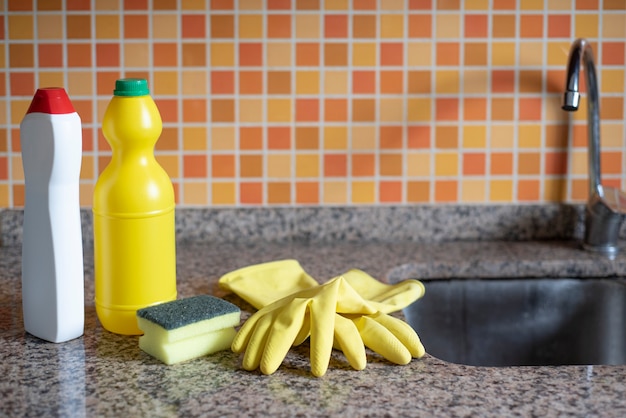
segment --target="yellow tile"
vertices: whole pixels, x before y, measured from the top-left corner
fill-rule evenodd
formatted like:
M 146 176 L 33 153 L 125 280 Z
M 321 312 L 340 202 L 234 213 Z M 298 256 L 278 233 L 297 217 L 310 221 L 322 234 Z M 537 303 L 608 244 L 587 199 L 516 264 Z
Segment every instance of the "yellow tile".
M 555 10 L 572 10 L 573 6 L 573 2 L 570 0 L 547 0 L 548 4 L 548 10 L 554 11 Z
M 431 55 L 432 56 L 432 42 L 409 42 L 407 46 L 407 64 L 410 66 L 430 66 L 432 63 Z
M 149 45 L 146 43 L 124 43 L 124 63 L 125 67 L 150 67 L 149 56 Z
M 381 14 L 380 17 L 380 36 L 383 38 L 404 38 L 404 16 L 400 14 Z
M 266 42 L 267 66 L 274 67 L 292 67 L 292 49 L 290 43 L 280 42 Z
M 234 47 L 233 43 L 211 43 L 211 64 L 214 66 L 234 66 Z
M 81 95 L 90 95 L 94 93 L 92 77 L 93 73 L 86 71 L 68 71 L 68 93 L 70 96 Z
M 158 39 L 178 39 L 178 20 L 176 14 L 152 14 L 153 30 L 153 38 Z
M 326 10 L 347 10 L 348 8 L 348 0 L 335 0 L 331 1 L 326 1 L 324 2 L 324 6 Z
M 345 71 L 325 71 L 324 76 L 324 90 L 325 94 L 346 94 L 348 91 L 348 73 Z
M 319 158 L 319 154 L 296 154 L 296 177 L 301 178 L 305 178 L 318 177 L 320 173 L 319 169 L 320 165 Z
M 79 196 L 80 206 L 84 208 L 87 207 L 92 207 L 93 201 L 94 183 L 79 183 Z M 0 206 L 5 207 L 4 204 Z M 0 188 L 0 194 L 1 190 Z M 1 199 L 1 194 L 0 195 Z
M 460 72 L 455 70 L 439 70 L 435 72 L 435 91 L 438 93 L 458 93 L 460 90 Z
M 288 122 L 292 120 L 292 104 L 291 99 L 269 99 L 267 102 L 267 118 L 269 122 Z
M 320 75 L 319 71 L 296 71 L 296 94 L 319 94 L 320 90 Z
M 211 143 L 211 149 L 215 151 L 226 151 L 235 150 L 235 127 L 211 127 L 211 135 L 210 139 Z
M 324 150 L 343 150 L 347 149 L 348 137 L 347 131 L 347 127 L 343 126 L 325 126 L 324 129 Z
M 375 202 L 375 183 L 371 181 L 354 181 L 351 185 L 352 191 L 351 196 L 352 194 L 351 202 L 359 204 L 367 204 Z
M 190 205 L 206 205 L 209 203 L 208 199 L 208 195 L 207 184 L 204 182 L 183 182 L 183 204 Z
M 377 49 L 375 43 L 359 43 L 353 43 L 352 54 L 352 64 L 357 67 L 362 66 L 375 66 L 377 63 Z
M 544 193 L 543 197 L 545 201 L 550 202 L 561 202 L 565 201 L 567 192 L 567 185 L 565 179 L 555 178 L 551 178 L 544 181 Z
M 312 38 L 315 39 L 320 38 L 320 15 L 316 14 L 296 14 L 295 21 L 295 34 L 297 39 L 308 39 Z
M 175 71 L 155 71 L 153 77 L 154 81 L 152 84 L 151 88 L 154 94 L 163 95 L 174 95 L 178 93 L 178 73 Z
M 236 203 L 236 185 L 231 182 L 223 182 L 217 183 L 211 183 L 211 200 L 212 204 L 217 205 L 232 205 Z
M 65 86 L 65 78 L 63 72 L 39 72 L 39 86 Z
M 463 128 L 463 149 L 486 149 L 486 141 L 487 133 L 486 126 L 482 125 L 465 125 Z
M 587 154 L 586 150 L 572 150 L 571 153 L 571 174 L 576 175 L 587 175 L 588 171 L 588 161 Z
M 24 180 L 24 175 L 21 155 L 16 155 L 12 157 L 10 157 L 12 166 L 11 171 L 11 179 L 14 181 L 20 181 L 20 182 Z
M 431 163 L 430 152 L 408 152 L 406 155 L 407 163 L 407 176 L 412 177 L 429 177 L 431 170 Z
M 516 50 L 514 42 L 492 42 L 492 65 L 505 66 L 514 66 L 516 57 L 515 52 Z
M 155 156 L 157 161 L 163 168 L 171 178 L 178 178 L 181 176 L 180 172 L 179 159 L 177 155 L 158 153 Z
M 356 150 L 376 150 L 376 137 L 377 131 L 376 127 L 372 126 L 360 126 L 356 125 L 352 127 L 351 144 L 351 149 Z
M 569 54 L 570 42 L 564 41 L 552 41 L 548 42 L 547 49 L 547 65 L 557 65 L 565 67 L 567 60 Z
M 493 149 L 512 149 L 514 146 L 515 125 L 491 125 L 491 142 L 490 147 Z
M 426 98 L 409 98 L 407 101 L 407 119 L 414 122 L 419 121 L 425 122 L 431 120 L 431 103 L 432 99 Z
M 519 54 L 520 66 L 539 66 L 543 64 L 543 42 L 520 42 L 520 50 Z
M 518 146 L 521 148 L 530 148 L 537 149 L 541 147 L 541 137 L 542 125 L 520 125 L 518 128 Z
M 202 151 L 207 150 L 207 131 L 205 127 L 188 126 L 184 126 L 182 132 L 183 146 L 183 150 L 190 151 Z
M 617 123 L 601 122 L 601 139 L 603 148 L 621 148 L 624 143 L 624 123 Z
M 513 202 L 513 182 L 510 180 L 502 180 L 498 179 L 496 180 L 491 180 L 489 185 L 490 187 L 490 202 Z
M 181 76 L 182 80 L 182 88 L 183 94 L 195 95 L 202 94 L 207 94 L 209 90 L 208 91 L 207 80 L 208 76 L 206 71 L 200 70 L 202 71 L 183 71 Z
M 380 2 L 380 9 L 383 10 L 391 11 L 396 10 L 404 10 L 405 6 L 404 5 L 404 0 L 387 0 Z
M 599 31 L 599 18 L 597 14 L 576 14 L 574 26 L 575 26 L 575 37 L 594 38 L 598 37 Z
M 521 2 L 520 6 L 521 10 L 540 10 L 540 11 L 544 9 L 544 0 L 521 0 Z
M 486 191 L 486 180 L 482 179 L 463 179 L 461 182 L 461 201 L 465 203 L 474 203 L 485 202 L 487 194 Z
M 239 122 L 257 122 L 259 123 L 263 121 L 263 99 L 245 99 L 241 98 L 239 101 Z
M 95 35 L 97 39 L 118 39 L 120 36 L 120 20 L 119 16 L 115 15 L 106 15 L 96 15 L 95 20 Z M 158 34 L 160 33 L 160 27 L 158 30 L 156 27 L 157 22 L 155 20 L 154 24 L 155 28 L 154 33 L 155 38 L 158 38 Z M 174 34 L 171 38 L 176 38 L 176 34 L 175 29 L 174 30 Z M 174 25 L 174 29 L 177 26 Z
M 489 0 L 465 0 L 464 5 L 465 9 L 468 10 L 489 10 Z
M 58 14 L 53 14 L 49 15 L 39 14 L 37 18 L 37 31 L 39 39 L 63 39 L 63 19 L 62 15 Z
M 238 4 L 238 8 L 241 10 L 252 10 L 259 11 L 264 9 L 264 0 L 246 0 L 244 1 L 240 1 Z
M 9 15 L 7 19 L 9 39 L 14 40 L 30 40 L 34 39 L 34 32 L 33 15 Z
M 329 204 L 343 204 L 347 203 L 347 183 L 344 181 L 325 181 L 323 184 L 323 199 L 324 203 Z
M 267 176 L 270 178 L 290 178 L 292 173 L 291 164 L 291 154 L 271 154 L 267 156 Z
M 601 71 L 601 92 L 605 93 L 617 93 L 624 92 L 624 70 L 605 69 Z
M 263 16 L 258 14 L 242 14 L 238 16 L 239 37 L 242 39 L 257 39 L 263 37 Z
M 622 14 L 616 14 L 604 13 L 603 15 L 602 36 L 608 38 L 626 38 L 626 15 Z
M 463 80 L 463 92 L 468 93 L 486 93 L 489 88 L 489 75 L 487 71 L 483 70 L 465 70 Z
M 440 39 L 453 38 L 459 38 L 461 35 L 460 30 L 461 26 L 460 21 L 460 16 L 457 14 L 436 14 L 436 37 Z
M 94 159 L 93 155 L 87 155 L 83 154 L 81 161 L 80 180 L 91 180 L 96 178 L 95 171 L 94 163 Z
M 379 120 L 383 122 L 402 122 L 404 119 L 404 100 L 400 98 L 383 98 L 379 100 Z
M 452 153 L 450 152 L 443 153 L 439 152 L 435 154 L 435 176 L 456 176 L 458 173 L 458 154 L 455 152 Z

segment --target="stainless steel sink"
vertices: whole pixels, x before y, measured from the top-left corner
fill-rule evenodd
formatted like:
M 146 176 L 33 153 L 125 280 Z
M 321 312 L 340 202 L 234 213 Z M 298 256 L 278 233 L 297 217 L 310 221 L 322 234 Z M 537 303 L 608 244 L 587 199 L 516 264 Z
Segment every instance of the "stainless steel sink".
M 418 333 L 428 353 L 443 360 L 455 363 L 480 366 L 550 365 L 626 365 L 626 281 L 619 279 L 546 279 L 436 280 L 423 282 L 426 288 L 425 296 L 404 310 L 407 320 Z

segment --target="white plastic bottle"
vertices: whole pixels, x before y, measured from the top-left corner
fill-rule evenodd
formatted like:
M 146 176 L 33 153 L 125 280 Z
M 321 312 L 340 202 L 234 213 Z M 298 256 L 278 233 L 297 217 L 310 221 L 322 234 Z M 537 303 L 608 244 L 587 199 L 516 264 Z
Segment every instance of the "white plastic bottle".
M 81 165 L 82 143 L 81 121 L 64 89 L 59 87 L 38 89 L 20 126 L 20 136 L 25 183 L 25 199 L 22 259 L 22 294 L 24 325 L 26 332 L 42 339 L 57 343 L 80 337 L 84 331 L 84 279 L 82 237 L 79 196 L 79 181 Z

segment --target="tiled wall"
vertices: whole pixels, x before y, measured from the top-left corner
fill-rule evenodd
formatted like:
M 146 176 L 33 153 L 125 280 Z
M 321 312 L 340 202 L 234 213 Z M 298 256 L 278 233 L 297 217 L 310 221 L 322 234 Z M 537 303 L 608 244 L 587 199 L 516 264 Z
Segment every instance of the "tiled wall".
M 57 85 L 66 87 L 84 123 L 81 199 L 89 207 L 94 183 L 110 157 L 110 150 L 98 127 L 117 77 L 146 76 L 163 118 L 165 128 L 157 147 L 158 159 L 172 177 L 180 206 L 523 203 L 576 202 L 586 199 L 586 108 L 572 116 L 560 110 L 559 102 L 564 84 L 564 71 L 569 45 L 577 37 L 587 37 L 593 44 L 600 75 L 604 182 L 622 187 L 626 184 L 624 107 L 626 23 L 626 0 L 90 0 L 3 0 L 0 31 L 0 207 L 20 207 L 25 199 L 18 127 L 36 87 Z

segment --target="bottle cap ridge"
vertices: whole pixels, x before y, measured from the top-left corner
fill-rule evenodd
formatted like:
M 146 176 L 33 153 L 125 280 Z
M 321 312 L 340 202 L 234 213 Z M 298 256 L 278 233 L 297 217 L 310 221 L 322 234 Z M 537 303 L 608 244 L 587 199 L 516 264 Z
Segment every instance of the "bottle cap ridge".
M 146 79 L 136 78 L 126 78 L 124 79 L 117 79 L 115 85 L 114 96 L 125 96 L 127 97 L 148 95 L 149 93 L 148 84 Z
M 67 114 L 76 112 L 64 88 L 57 87 L 38 88 L 26 113 Z

